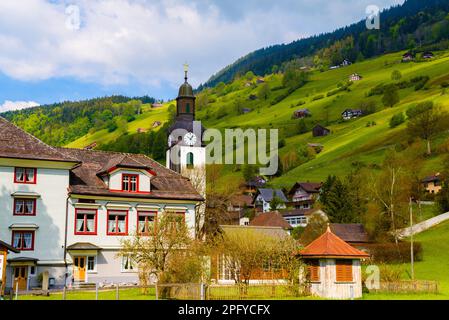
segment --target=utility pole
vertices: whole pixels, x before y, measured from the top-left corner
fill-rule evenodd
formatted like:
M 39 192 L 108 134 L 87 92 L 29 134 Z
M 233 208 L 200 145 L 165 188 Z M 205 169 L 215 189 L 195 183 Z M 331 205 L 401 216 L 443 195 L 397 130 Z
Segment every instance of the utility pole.
M 411 276 L 413 282 L 415 280 L 414 269 L 414 253 L 413 234 L 413 214 L 412 201 L 412 197 L 410 197 L 410 201 L 409 205 L 410 211 L 410 221 L 411 239 Z

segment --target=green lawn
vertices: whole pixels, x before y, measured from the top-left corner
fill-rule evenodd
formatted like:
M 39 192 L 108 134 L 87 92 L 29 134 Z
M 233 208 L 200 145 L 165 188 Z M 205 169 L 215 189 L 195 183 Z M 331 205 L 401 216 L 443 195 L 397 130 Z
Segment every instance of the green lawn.
M 385 293 L 369 294 L 364 294 L 364 299 L 372 300 L 377 299 L 381 300 L 386 299 L 414 299 L 419 300 L 440 299 L 449 300 L 449 222 L 447 221 L 439 225 L 416 236 L 415 239 L 421 243 L 423 247 L 423 261 L 415 262 L 415 277 L 419 280 L 429 280 L 438 281 L 439 285 L 439 295 L 427 294 L 389 294 Z M 404 267 L 408 272 L 410 269 L 410 264 L 405 264 Z M 404 278 L 410 279 L 408 273 L 405 273 Z
M 149 293 L 145 294 L 139 289 L 131 288 L 133 289 L 119 289 L 119 300 L 155 300 L 156 297 L 154 288 L 147 289 Z M 96 296 L 95 291 L 81 291 L 75 292 L 67 291 L 66 300 L 95 300 Z M 20 300 L 63 300 L 63 293 L 53 293 L 49 296 L 27 295 L 22 295 L 17 298 Z M 116 290 L 99 290 L 98 300 L 116 300 Z

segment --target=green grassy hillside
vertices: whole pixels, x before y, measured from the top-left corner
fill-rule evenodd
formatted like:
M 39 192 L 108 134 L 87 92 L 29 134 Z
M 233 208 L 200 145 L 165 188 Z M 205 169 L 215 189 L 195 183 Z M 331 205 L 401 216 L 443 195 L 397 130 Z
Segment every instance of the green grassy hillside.
M 447 271 L 449 270 L 449 222 L 445 222 L 416 236 L 415 240 L 421 242 L 423 249 L 423 261 L 415 262 L 415 278 L 418 280 L 429 280 L 438 281 L 439 287 L 439 295 L 427 294 L 412 294 L 408 295 L 396 294 L 365 294 L 364 299 L 417 299 L 421 300 L 430 299 L 449 299 L 449 275 Z M 410 264 L 407 264 L 403 266 L 410 274 Z M 409 279 L 408 275 L 404 276 Z
M 168 105 L 164 105 L 163 107 L 153 109 L 149 106 L 146 107 L 141 115 L 137 116 L 135 120 L 128 123 L 126 130 L 127 134 L 132 134 L 136 133 L 139 128 L 147 130 L 153 130 L 152 126 L 155 121 L 159 121 L 162 124 L 166 122 L 168 118 Z M 67 147 L 74 148 L 83 148 L 95 142 L 98 144 L 104 144 L 113 141 L 123 134 L 123 130 L 119 129 L 110 132 L 106 129 L 104 129 L 84 136 L 68 144 Z M 158 131 L 159 127 L 153 129 Z
M 408 141 L 405 131 L 406 123 L 390 130 L 389 121 L 393 115 L 402 112 L 422 101 L 431 100 L 449 112 L 449 95 L 440 87 L 442 83 L 449 80 L 449 52 L 436 52 L 436 58 L 431 61 L 400 63 L 403 52 L 387 55 L 338 69 L 323 72 L 315 71 L 310 72 L 309 81 L 280 102 L 272 104 L 278 97 L 286 94 L 287 89 L 282 86 L 282 74 L 272 74 L 264 78 L 265 83 L 257 83 L 257 77 L 242 77 L 227 85 L 199 92 L 197 116 L 207 128 L 216 128 L 222 130 L 226 128 L 277 128 L 286 144 L 279 150 L 282 156 L 310 143 L 318 143 L 323 145 L 325 149 L 313 159 L 288 171 L 271 181 L 271 185 L 288 188 L 297 180 L 323 181 L 329 174 L 345 175 L 356 165 L 372 166 L 382 162 L 386 149 L 396 144 Z M 377 85 L 393 83 L 391 76 L 393 70 L 399 70 L 402 74 L 402 80 L 406 81 L 419 76 L 428 76 L 430 80 L 423 89 L 416 91 L 413 86 L 399 91 L 401 102 L 392 108 L 384 107 L 381 101 L 382 95 L 367 97 L 367 93 Z M 310 129 L 314 124 L 319 123 L 329 128 L 333 133 L 326 137 L 313 138 L 311 133 L 296 134 L 299 120 L 291 118 L 294 110 L 306 108 L 311 111 L 312 117 L 306 120 Z M 148 109 L 134 121 L 128 123 L 127 133 L 135 133 L 138 128 L 150 128 L 154 121 L 167 122 L 169 102 L 159 109 Z M 83 147 L 93 142 L 106 143 L 114 140 L 122 134 L 120 128 L 112 132 L 104 130 L 83 137 L 69 144 L 68 147 Z M 348 108 L 358 109 L 362 104 L 368 102 L 375 103 L 377 112 L 349 121 L 341 121 L 341 112 Z M 437 152 L 426 160 L 422 174 L 427 174 L 442 169 L 442 154 Z M 337 89 L 337 85 L 346 83 L 350 74 L 357 72 L 363 76 L 362 80 L 353 83 L 349 89 L 328 97 L 328 93 Z M 226 166 L 223 182 L 227 179 L 243 178 L 241 172 L 234 166 Z M 433 143 L 435 151 L 443 144 L 447 144 L 449 133 L 445 130 Z M 268 85 L 270 90 L 268 99 L 256 98 L 263 85 Z M 244 114 L 237 109 L 248 108 L 252 111 Z M 315 100 L 319 95 L 325 96 L 321 99 Z M 375 122 L 374 126 L 366 125 Z M 254 100 L 249 99 L 252 94 Z

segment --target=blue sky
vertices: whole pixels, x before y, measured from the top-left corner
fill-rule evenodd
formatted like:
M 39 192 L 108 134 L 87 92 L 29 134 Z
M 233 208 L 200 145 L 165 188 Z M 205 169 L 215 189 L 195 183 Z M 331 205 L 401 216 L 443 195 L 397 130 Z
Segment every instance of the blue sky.
M 405 0 L 240 0 L 71 0 L 0 0 L 0 111 L 68 100 L 77 100 L 114 94 L 133 96 L 149 95 L 157 98 L 168 99 L 175 96 L 177 88 L 183 79 L 182 65 L 187 61 L 190 65 L 190 82 L 195 86 L 205 81 L 214 73 L 249 52 L 272 44 L 287 43 L 300 38 L 332 30 L 364 18 L 367 5 L 376 5 L 382 8 L 401 3 Z

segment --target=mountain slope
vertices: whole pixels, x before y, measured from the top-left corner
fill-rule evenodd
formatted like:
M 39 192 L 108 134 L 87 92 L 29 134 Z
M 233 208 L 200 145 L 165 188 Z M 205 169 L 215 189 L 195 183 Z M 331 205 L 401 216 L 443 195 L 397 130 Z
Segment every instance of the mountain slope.
M 221 82 L 227 83 L 238 75 L 242 75 L 249 71 L 253 71 L 256 75 L 263 75 L 271 73 L 274 66 L 280 67 L 285 63 L 295 58 L 314 57 L 318 51 L 328 47 L 332 44 L 350 37 L 354 38 L 354 47 L 343 57 L 331 57 L 332 63 L 341 63 L 344 58 L 353 61 L 362 58 L 367 58 L 412 47 L 418 44 L 422 46 L 429 45 L 448 37 L 449 33 L 446 17 L 449 10 L 449 2 L 442 0 L 407 0 L 402 6 L 398 6 L 385 10 L 381 14 L 381 30 L 367 30 L 364 20 L 346 27 L 341 28 L 332 32 L 295 41 L 289 44 L 276 45 L 258 50 L 243 57 L 212 76 L 204 85 L 200 86 L 199 91 L 205 87 L 212 87 Z

